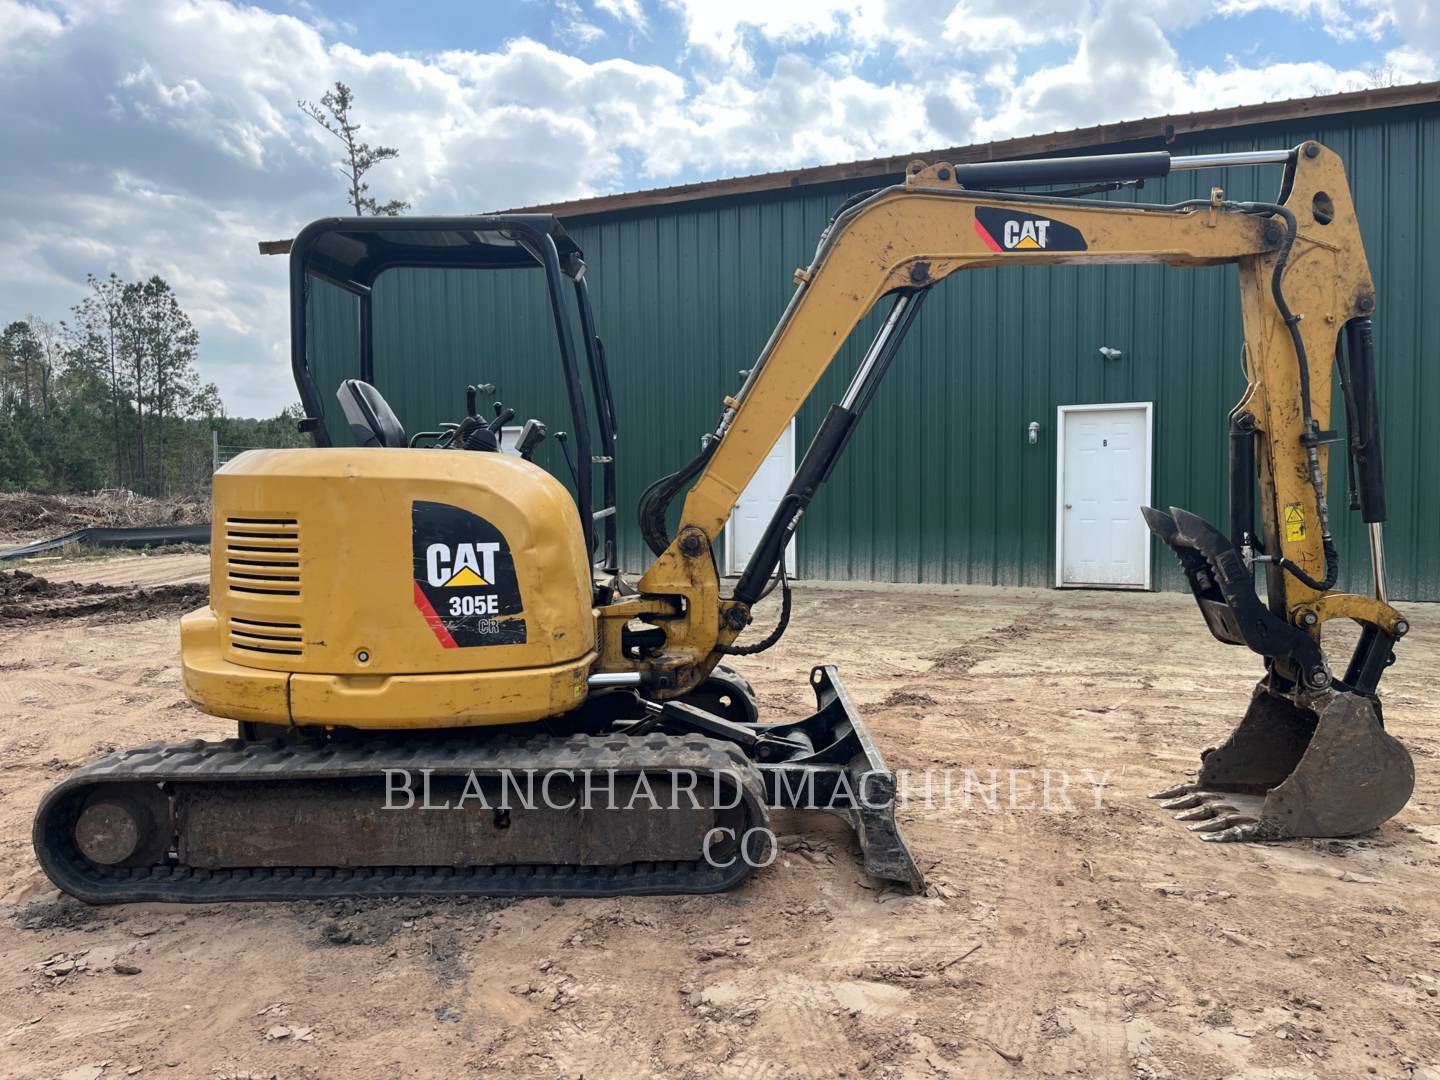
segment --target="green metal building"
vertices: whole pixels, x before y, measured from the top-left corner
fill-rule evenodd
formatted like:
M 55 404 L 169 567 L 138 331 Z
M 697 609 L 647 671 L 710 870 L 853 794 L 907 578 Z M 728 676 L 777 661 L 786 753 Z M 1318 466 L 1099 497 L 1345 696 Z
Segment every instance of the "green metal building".
M 796 565 L 803 578 L 1043 586 L 1058 584 L 1061 406 L 1149 403 L 1148 499 L 1223 521 L 1226 502 L 1226 414 L 1243 389 L 1236 270 L 1114 266 L 1011 268 L 956 274 L 935 290 L 850 447 L 799 529 Z M 623 563 L 637 570 L 647 561 L 631 509 L 647 484 L 689 460 L 758 355 L 833 212 L 849 195 L 899 181 L 908 158 L 893 158 L 605 197 L 551 207 L 583 249 L 617 399 Z M 1161 149 L 1186 155 L 1287 147 L 1315 138 L 1343 155 L 1379 291 L 1376 324 L 1390 515 L 1386 531 L 1392 599 L 1440 600 L 1440 453 L 1424 436 L 1440 415 L 1440 300 L 1427 285 L 1440 277 L 1440 84 L 1423 84 L 1156 119 L 913 155 L 952 162 Z M 412 432 L 460 415 L 466 383 L 490 383 L 519 416 L 545 419 L 553 430 L 569 424 L 540 273 L 395 270 L 380 279 L 373 293 L 375 380 Z M 311 364 L 323 389 L 358 373 L 355 300 L 319 286 L 312 296 Z M 1217 184 L 1233 199 L 1274 199 L 1280 167 L 1182 172 L 1116 197 L 1163 203 L 1206 195 Z M 797 419 L 797 460 L 830 403 L 838 400 L 877 324 L 874 313 L 854 335 Z M 1369 558 L 1359 515 L 1345 512 L 1343 455 L 1336 453 L 1331 486 L 1345 585 L 1368 592 Z M 1146 536 L 1148 563 L 1142 584 L 1168 589 L 1185 587 L 1170 553 Z M 536 458 L 561 477 L 566 470 L 552 439 Z

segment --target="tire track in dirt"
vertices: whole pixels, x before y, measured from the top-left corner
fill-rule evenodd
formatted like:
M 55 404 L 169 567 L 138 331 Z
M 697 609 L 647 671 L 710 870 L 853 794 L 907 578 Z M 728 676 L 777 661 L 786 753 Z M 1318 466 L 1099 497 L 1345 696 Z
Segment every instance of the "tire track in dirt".
M 203 551 L 191 554 L 137 555 L 97 558 L 63 559 L 48 562 L 32 561 L 22 567 L 52 580 L 129 587 L 206 583 L 209 578 L 209 554 Z
M 1075 852 L 1041 825 L 1042 818 L 1029 814 L 1000 814 L 996 831 L 1010 850 L 1024 853 L 1013 863 L 1005 880 L 998 883 L 997 907 L 1005 913 L 996 934 L 996 946 L 984 963 L 1002 989 L 980 1013 L 972 1034 L 994 1053 L 1021 1054 L 1032 1074 L 1066 1073 L 1106 1080 L 1133 1076 L 1125 1045 L 1123 1016 L 1096 952 L 1094 908 L 1077 897 L 1070 881 L 1077 868 Z M 1081 1014 L 1083 1024 L 1068 1023 L 1061 1014 Z
M 1044 623 L 1053 612 L 1053 604 L 1042 604 L 1026 612 L 1004 626 L 986 632 L 962 644 L 924 657 L 931 662 L 931 672 L 943 676 L 963 676 L 978 664 L 999 655 L 1013 651 L 1013 647 L 1045 629 Z

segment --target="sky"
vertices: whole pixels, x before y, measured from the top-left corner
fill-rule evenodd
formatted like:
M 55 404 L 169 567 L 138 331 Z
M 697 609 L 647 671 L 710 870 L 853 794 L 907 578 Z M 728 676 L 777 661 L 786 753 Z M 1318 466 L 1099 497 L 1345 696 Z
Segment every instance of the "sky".
M 1436 78 L 1440 41 L 1438 0 L 1065 0 L 349 0 L 282 0 L 254 5 L 215 0 L 0 0 L 0 318 L 64 318 L 84 292 L 86 274 L 167 277 L 201 333 L 201 377 L 218 385 L 231 415 L 271 415 L 297 398 L 289 375 L 286 259 L 258 255 L 256 241 L 290 237 L 312 218 L 347 212 L 334 141 L 297 108 L 340 80 L 353 88 L 365 138 L 401 152 L 370 174 L 373 196 L 408 199 L 423 214 L 478 212 L 700 180 L 946 147 L 1115 121 Z

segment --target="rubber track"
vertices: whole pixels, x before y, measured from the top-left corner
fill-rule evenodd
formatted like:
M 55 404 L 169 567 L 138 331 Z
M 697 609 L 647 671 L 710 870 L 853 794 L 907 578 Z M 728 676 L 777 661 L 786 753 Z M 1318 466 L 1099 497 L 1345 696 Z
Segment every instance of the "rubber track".
M 476 744 L 424 740 L 310 747 L 244 741 L 160 743 L 119 751 L 85 765 L 50 789 L 42 800 L 33 826 L 33 842 L 40 865 L 58 888 L 88 903 L 262 901 L 321 898 L 471 895 L 594 897 L 715 892 L 734 887 L 752 871 L 741 858 L 725 869 L 702 860 L 634 863 L 621 867 L 563 866 L 262 868 L 215 870 L 172 865 L 136 868 L 103 868 L 86 860 L 73 842 L 73 826 L 89 788 L 98 783 L 226 783 L 352 779 L 378 776 L 383 769 L 433 770 L 436 776 L 532 769 L 630 773 L 685 768 L 701 774 L 724 771 L 743 778 L 745 829 L 768 824 L 761 779 L 753 765 L 731 744 L 696 736 L 575 736 L 564 738 L 497 738 Z

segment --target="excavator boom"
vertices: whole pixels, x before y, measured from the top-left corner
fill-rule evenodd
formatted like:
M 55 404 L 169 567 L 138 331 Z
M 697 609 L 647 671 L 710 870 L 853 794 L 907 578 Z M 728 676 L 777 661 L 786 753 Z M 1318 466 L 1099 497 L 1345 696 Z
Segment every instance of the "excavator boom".
M 1247 647 L 1263 656 L 1266 672 L 1247 717 L 1230 742 L 1207 756 L 1198 783 L 1164 792 L 1207 839 L 1347 835 L 1370 829 L 1399 811 L 1414 785 L 1409 754 L 1383 729 L 1376 687 L 1408 622 L 1386 601 L 1380 528 L 1386 511 L 1375 402 L 1372 318 L 1377 302 L 1341 160 L 1316 142 L 1288 150 L 1184 159 L 1154 154 L 961 166 L 915 162 L 902 184 L 851 200 L 830 223 L 809 266 L 796 271 L 796 292 L 740 392 L 729 400 L 700 458 L 676 479 L 693 479 L 673 541 L 663 535 L 664 506 L 681 485 L 655 487 L 640 516 L 658 559 L 639 583 L 641 597 L 686 596 L 693 616 L 665 620 L 666 643 L 649 661 L 672 675 L 676 691 L 731 651 L 807 507 L 844 448 L 929 290 L 953 273 L 1005 265 L 1155 263 L 1177 266 L 1238 265 L 1245 340 L 1246 392 L 1230 415 L 1232 516 L 1222 531 L 1186 511 L 1145 509 L 1146 524 L 1175 551 L 1208 625 L 1219 641 Z M 705 572 L 711 546 L 762 460 L 865 314 L 885 297 L 892 305 L 843 398 L 830 408 L 752 560 L 729 598 L 721 598 Z M 1210 198 L 1157 206 L 972 188 L 1070 182 L 1113 186 L 1178 169 L 1282 164 L 1285 176 L 1277 203 L 1234 202 L 1214 188 Z M 1329 448 L 1343 437 L 1330 430 L 1332 369 L 1337 362 L 1346 399 L 1354 502 L 1371 528 L 1375 589 L 1370 597 L 1337 592 L 1338 565 L 1326 488 Z M 1322 626 L 1338 616 L 1361 624 L 1361 640 L 1342 677 L 1333 671 L 1322 647 Z M 1265 600 L 1256 592 L 1255 569 L 1263 569 Z

